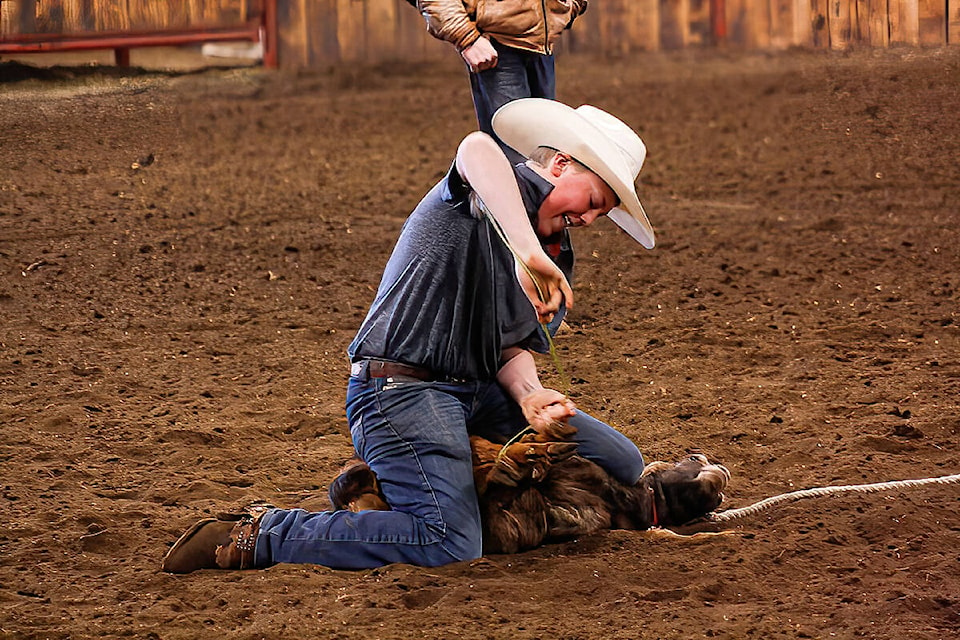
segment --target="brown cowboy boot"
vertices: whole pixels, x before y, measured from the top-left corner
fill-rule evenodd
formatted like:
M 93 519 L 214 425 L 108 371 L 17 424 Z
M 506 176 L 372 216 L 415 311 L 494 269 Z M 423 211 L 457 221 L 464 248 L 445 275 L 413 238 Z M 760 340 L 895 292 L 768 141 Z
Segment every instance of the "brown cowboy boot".
M 266 509 L 257 509 L 253 513 L 222 515 L 217 519 L 211 518 L 203 519 L 192 526 L 177 540 L 164 556 L 161 567 L 164 572 L 183 574 L 202 569 L 244 569 L 253 568 L 253 559 L 260 518 Z
M 260 514 L 255 515 L 245 514 L 243 518 L 235 524 L 230 533 L 229 542 L 216 548 L 215 555 L 216 565 L 221 569 L 254 569 L 254 554 L 256 542 L 259 532 Z

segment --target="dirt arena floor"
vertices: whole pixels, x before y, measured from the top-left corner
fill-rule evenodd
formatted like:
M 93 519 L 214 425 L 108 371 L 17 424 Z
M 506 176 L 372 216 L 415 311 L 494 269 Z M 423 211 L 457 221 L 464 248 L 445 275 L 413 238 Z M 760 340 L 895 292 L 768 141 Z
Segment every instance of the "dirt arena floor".
M 196 519 L 262 499 L 281 506 L 323 509 L 326 485 L 351 452 L 343 408 L 347 345 L 362 320 L 404 216 L 449 165 L 459 139 L 474 127 L 466 79 L 453 59 L 430 65 L 292 73 L 239 68 L 163 73 L 88 68 L 32 70 L 0 64 L 0 572 L 0 637 L 447 639 L 832 638 L 945 639 L 960 635 L 960 487 L 943 484 L 802 500 L 729 523 L 730 535 L 701 540 L 661 539 L 639 532 L 610 532 L 514 555 L 432 569 L 401 565 L 356 573 L 289 564 L 260 571 L 163 575 L 158 562 L 177 535 Z M 701 450 L 734 472 L 724 509 L 803 488 L 960 474 L 960 118 L 960 46 L 948 49 L 754 55 L 707 52 L 642 56 L 616 61 L 560 57 L 560 99 L 605 107 L 639 128 L 649 148 L 641 192 L 661 244 L 647 252 L 605 221 L 578 232 L 577 306 L 558 344 L 574 400 L 635 439 L 650 461 Z M 555 386 L 566 385 L 546 358 L 542 375 Z

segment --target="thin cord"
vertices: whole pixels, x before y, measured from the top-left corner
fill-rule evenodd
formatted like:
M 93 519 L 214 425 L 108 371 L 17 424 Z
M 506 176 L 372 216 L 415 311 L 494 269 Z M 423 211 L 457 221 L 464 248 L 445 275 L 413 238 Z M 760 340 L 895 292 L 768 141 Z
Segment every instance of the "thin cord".
M 516 434 L 503 445 L 497 454 L 495 462 L 499 463 L 502 459 L 508 447 L 520 440 L 523 437 L 529 434 L 537 433 L 534 427 L 528 426 Z
M 489 221 L 506 247 L 510 250 L 515 259 L 521 266 L 534 285 L 539 299 L 544 302 L 546 301 L 542 286 L 531 270 L 521 259 L 519 254 L 511 244 L 497 221 L 479 196 L 473 191 L 473 203 Z M 569 395 L 570 382 L 566 375 L 552 336 L 546 323 L 540 321 L 541 328 L 546 338 L 550 355 L 562 384 L 564 395 Z

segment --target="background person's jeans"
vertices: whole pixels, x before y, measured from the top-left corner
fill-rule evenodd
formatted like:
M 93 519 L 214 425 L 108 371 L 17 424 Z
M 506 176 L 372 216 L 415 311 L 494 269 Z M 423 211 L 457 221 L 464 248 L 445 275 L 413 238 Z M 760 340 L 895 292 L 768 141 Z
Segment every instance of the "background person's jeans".
M 312 563 L 340 569 L 363 569 L 397 562 L 431 566 L 478 558 L 482 552 L 480 514 L 474 487 L 469 434 L 475 434 L 502 441 L 527 426 L 518 407 L 496 383 L 450 383 L 350 378 L 347 399 L 347 413 L 356 450 L 378 475 L 384 495 L 393 510 L 355 513 L 344 511 L 311 513 L 303 510 L 270 509 L 262 518 L 256 548 L 256 566 L 278 563 Z M 643 459 L 635 445 L 618 431 L 580 412 L 569 421 L 576 427 L 580 454 L 601 464 L 623 482 L 635 483 L 643 469 Z
M 493 136 L 504 148 L 512 164 L 524 161 L 522 156 L 502 143 L 494 134 L 491 123 L 493 115 L 501 106 L 515 99 L 533 97 L 553 100 L 556 96 L 555 64 L 553 55 L 546 55 L 505 46 L 491 39 L 493 45 L 498 53 L 498 63 L 496 67 L 476 73 L 469 73 L 470 82 L 479 129 Z

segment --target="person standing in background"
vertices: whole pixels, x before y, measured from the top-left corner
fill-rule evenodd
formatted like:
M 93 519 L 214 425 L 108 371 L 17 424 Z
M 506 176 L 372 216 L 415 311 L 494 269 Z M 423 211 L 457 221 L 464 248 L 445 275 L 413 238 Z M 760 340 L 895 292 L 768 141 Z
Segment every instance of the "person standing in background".
M 587 0 L 416 0 L 418 8 L 426 20 L 428 32 L 435 37 L 449 42 L 455 46 L 468 67 L 471 88 L 479 129 L 498 140 L 512 163 L 523 162 L 523 158 L 497 138 L 491 123 L 493 115 L 501 106 L 515 99 L 531 97 L 554 100 L 556 96 L 556 83 L 553 47 L 559 37 L 587 7 Z

